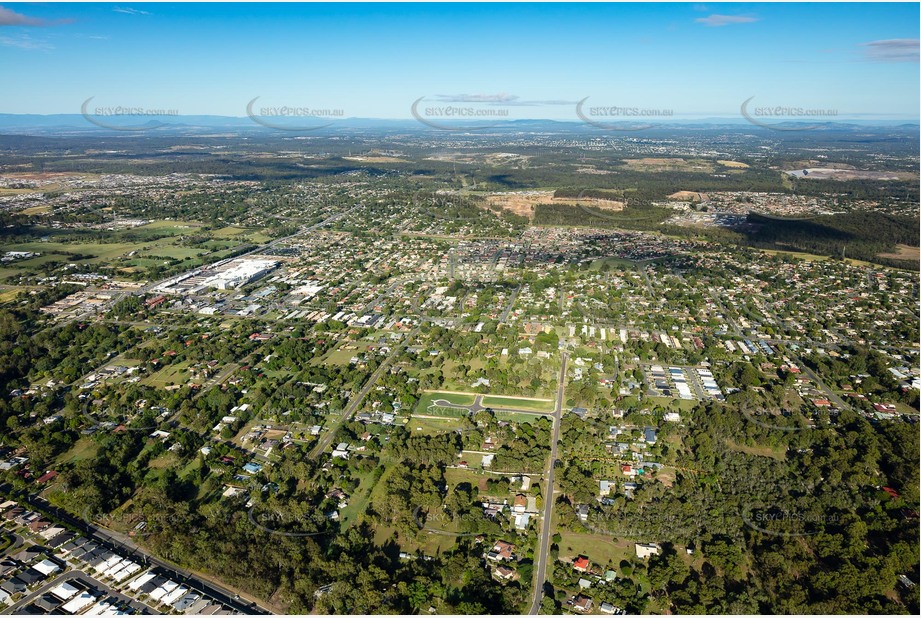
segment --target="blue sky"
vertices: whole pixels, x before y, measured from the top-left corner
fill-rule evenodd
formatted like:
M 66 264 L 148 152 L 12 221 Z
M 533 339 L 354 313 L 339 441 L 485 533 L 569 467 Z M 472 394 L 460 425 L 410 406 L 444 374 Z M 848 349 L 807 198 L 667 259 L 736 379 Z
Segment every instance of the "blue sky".
M 505 107 L 512 117 L 575 119 L 574 103 L 587 97 L 590 105 L 615 105 L 672 111 L 677 117 L 738 116 L 741 102 L 754 96 L 753 104 L 836 110 L 841 118 L 917 119 L 919 112 L 918 3 L 706 4 L 342 4 L 94 4 L 14 3 L 0 2 L 0 113 L 79 113 L 82 102 L 92 96 L 96 105 L 175 109 L 180 113 L 244 116 L 247 103 L 258 96 L 259 104 L 341 110 L 346 117 L 410 118 L 410 105 L 422 96 L 426 103 Z

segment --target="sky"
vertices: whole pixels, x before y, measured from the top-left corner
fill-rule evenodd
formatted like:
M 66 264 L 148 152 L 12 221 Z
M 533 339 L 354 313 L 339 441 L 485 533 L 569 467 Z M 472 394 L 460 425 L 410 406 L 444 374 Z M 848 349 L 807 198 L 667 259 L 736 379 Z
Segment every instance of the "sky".
M 635 115 L 669 114 L 675 117 L 738 117 L 742 103 L 750 99 L 748 112 L 761 106 L 819 110 L 844 118 L 919 119 L 919 3 L 790 3 L 440 4 L 331 4 L 14 3 L 0 1 L 0 114 L 76 114 L 91 96 L 91 105 L 177 111 L 181 115 L 208 114 L 245 117 L 248 103 L 259 97 L 249 111 L 271 115 L 280 106 L 345 117 L 411 119 L 413 102 L 422 99 L 415 112 L 437 120 L 441 108 L 503 110 L 508 118 L 577 119 L 577 111 L 604 116 L 606 107 L 635 109 Z

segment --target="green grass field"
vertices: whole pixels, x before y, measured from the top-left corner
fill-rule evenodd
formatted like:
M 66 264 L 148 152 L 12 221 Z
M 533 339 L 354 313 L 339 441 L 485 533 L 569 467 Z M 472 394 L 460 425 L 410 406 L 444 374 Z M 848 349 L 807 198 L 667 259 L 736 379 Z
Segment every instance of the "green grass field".
M 445 479 L 448 485 L 449 491 L 461 483 L 468 483 L 473 486 L 481 488 L 481 492 L 485 491 L 487 478 L 499 478 L 494 475 L 484 474 L 478 474 L 475 470 L 479 468 L 481 455 L 467 452 L 457 461 L 465 460 L 472 468 L 467 470 L 454 468 L 445 470 Z
M 552 412 L 554 409 L 554 402 L 550 400 L 542 400 L 538 401 L 507 396 L 501 396 L 485 395 L 482 400 L 483 407 L 502 408 L 512 408 L 540 412 Z
M 433 401 L 440 400 L 444 400 L 453 404 L 467 406 L 472 405 L 475 399 L 474 395 L 448 393 L 442 392 L 427 392 L 422 395 L 417 404 L 416 409 L 416 413 L 431 414 L 428 410 L 435 407 Z
M 516 423 L 532 423 L 538 420 L 544 414 L 532 414 L 528 413 L 500 411 L 495 411 L 495 416 L 498 420 Z
M 373 489 L 378 485 L 383 474 L 378 474 L 379 470 L 377 468 L 361 475 L 359 485 L 350 497 L 348 506 L 339 511 L 343 527 L 345 527 L 359 520 L 362 515 L 366 512 L 370 501 Z
M 69 463 L 76 463 L 83 460 L 90 459 L 96 456 L 99 446 L 91 437 L 82 437 L 76 441 L 71 449 L 61 455 L 58 459 L 58 464 Z
M 352 357 L 356 356 L 362 353 L 366 350 L 366 346 L 359 345 L 356 349 L 347 349 L 337 348 L 332 350 L 325 355 L 320 362 L 326 365 L 348 365 Z
M 167 366 L 153 374 L 142 380 L 143 384 L 156 387 L 163 388 L 171 384 L 185 384 L 189 379 L 190 375 L 188 369 L 190 362 L 182 362 Z
M 447 417 L 436 419 L 420 418 L 412 417 L 405 427 L 414 435 L 430 435 L 446 433 L 464 427 L 463 421 L 458 418 Z
M 683 412 L 688 412 L 703 402 L 696 400 L 690 400 L 674 399 L 666 397 L 649 397 L 647 400 L 650 404 L 672 409 L 679 410 Z
M 83 263 L 139 269 L 145 269 L 160 263 L 162 257 L 187 261 L 187 267 L 192 268 L 201 265 L 204 255 L 214 260 L 219 259 L 244 243 L 252 242 L 247 229 L 238 234 L 221 234 L 221 229 L 216 232 L 202 231 L 203 224 L 196 222 L 172 221 L 154 221 L 147 225 L 121 230 L 100 230 L 79 235 L 76 240 L 66 240 L 61 230 L 42 229 L 41 233 L 47 233 L 47 241 L 33 241 L 9 244 L 5 250 L 40 252 L 41 256 L 4 265 L 0 270 L 0 279 L 34 273 L 44 264 L 51 261 L 69 262 L 71 253 L 89 257 Z M 199 246 L 191 247 L 181 246 L 181 237 L 191 234 L 209 234 L 220 243 L 217 247 Z
M 559 544 L 559 558 L 571 558 L 581 555 L 587 556 L 594 564 L 603 565 L 613 564 L 616 568 L 620 561 L 634 555 L 634 543 L 630 541 L 615 541 L 612 537 L 600 534 L 581 534 L 568 531 L 559 531 L 562 538 Z
M 460 418 L 466 416 L 468 413 L 466 409 L 447 406 L 439 406 L 433 405 L 423 410 L 417 410 L 415 414 L 430 416 L 434 416 L 450 418 Z

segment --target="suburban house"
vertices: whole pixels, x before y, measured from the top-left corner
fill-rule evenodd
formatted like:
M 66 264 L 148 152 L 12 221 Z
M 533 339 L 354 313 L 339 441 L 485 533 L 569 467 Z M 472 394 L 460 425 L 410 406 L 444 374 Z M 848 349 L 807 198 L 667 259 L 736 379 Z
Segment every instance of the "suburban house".
M 573 610 L 582 613 L 586 613 L 592 610 L 593 602 L 591 598 L 580 595 L 574 599 L 573 604 Z
M 500 565 L 495 569 L 494 573 L 495 577 L 501 580 L 507 581 L 513 579 L 516 574 L 516 570 L 508 566 Z
M 653 555 L 659 555 L 660 551 L 660 547 L 655 543 L 643 543 L 645 544 L 636 543 L 635 548 L 636 556 L 641 559 L 645 559 Z
M 614 486 L 614 482 L 606 480 L 601 480 L 599 484 L 599 492 L 600 496 L 608 496 L 611 492 Z
M 498 561 L 507 561 L 512 559 L 514 555 L 515 545 L 500 540 L 495 543 L 491 550 L 487 553 L 486 557 L 491 560 Z

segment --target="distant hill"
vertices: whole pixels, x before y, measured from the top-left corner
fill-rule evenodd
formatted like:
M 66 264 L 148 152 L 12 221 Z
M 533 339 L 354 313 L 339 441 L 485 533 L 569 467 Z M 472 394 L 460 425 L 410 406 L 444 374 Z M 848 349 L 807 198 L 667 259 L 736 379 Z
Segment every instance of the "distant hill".
M 174 134 L 198 134 L 220 130 L 238 133 L 256 132 L 261 133 L 282 131 L 258 124 L 248 117 L 209 115 L 154 116 L 148 120 L 120 118 L 116 119 L 100 119 L 101 123 L 130 127 L 150 125 L 146 130 Z M 21 134 L 66 135 L 89 133 L 118 133 L 123 131 L 98 126 L 80 114 L 0 114 L 0 132 Z M 602 134 L 604 130 L 577 121 L 525 119 L 504 121 L 468 122 L 457 126 L 462 129 L 459 133 L 470 132 L 479 134 L 524 132 L 529 133 L 551 133 L 568 132 Z M 438 130 L 411 119 L 346 118 L 328 121 L 329 127 L 309 130 L 303 133 L 324 133 L 353 130 L 371 130 L 417 132 L 433 132 Z M 679 120 L 672 119 L 667 122 L 650 122 L 650 128 L 636 133 L 676 130 L 718 130 L 754 132 L 767 132 L 771 130 L 749 124 L 744 118 L 727 117 Z M 914 123 L 861 120 L 843 120 L 826 123 L 783 123 L 781 128 L 809 127 L 813 131 L 844 132 L 918 132 L 920 124 Z M 327 124 L 326 120 L 289 119 L 292 127 Z M 445 121 L 444 126 L 451 127 L 451 123 Z M 279 124 L 283 121 L 272 121 Z

